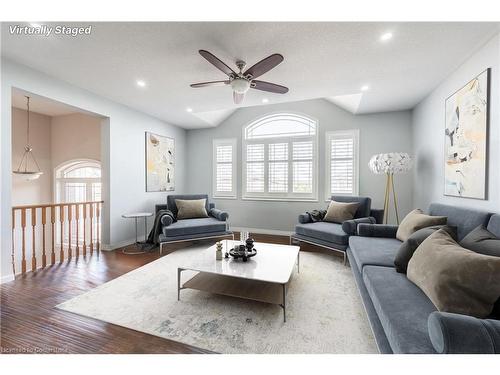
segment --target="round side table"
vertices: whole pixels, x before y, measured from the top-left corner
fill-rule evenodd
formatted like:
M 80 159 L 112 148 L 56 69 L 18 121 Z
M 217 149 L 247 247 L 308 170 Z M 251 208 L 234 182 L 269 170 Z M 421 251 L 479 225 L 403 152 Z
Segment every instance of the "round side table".
M 122 252 L 125 254 L 139 254 L 146 253 L 140 245 L 144 245 L 147 240 L 147 218 L 153 216 L 153 213 L 149 212 L 138 212 L 136 213 L 129 213 L 121 215 L 124 218 L 133 218 L 135 221 L 135 247 L 140 251 L 126 251 L 126 247 Z M 144 242 L 138 242 L 138 218 L 144 218 L 145 233 L 144 236 Z

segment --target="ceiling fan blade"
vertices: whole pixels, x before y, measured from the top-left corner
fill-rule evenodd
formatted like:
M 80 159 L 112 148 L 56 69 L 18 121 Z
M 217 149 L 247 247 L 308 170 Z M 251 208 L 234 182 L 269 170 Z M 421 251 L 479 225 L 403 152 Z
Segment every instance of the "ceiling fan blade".
M 245 76 L 249 74 L 252 78 L 256 78 L 264 74 L 279 64 L 284 60 L 283 56 L 279 54 L 273 54 L 255 64 L 247 70 L 244 74 Z
M 193 88 L 207 87 L 214 86 L 224 86 L 229 84 L 231 82 L 228 80 L 224 80 L 226 81 L 214 81 L 206 82 L 191 84 L 190 86 Z
M 240 94 L 233 91 L 233 99 L 235 104 L 239 104 L 243 101 L 245 94 Z
M 214 55 L 209 52 L 205 50 L 199 50 L 199 53 L 208 61 L 217 68 L 223 72 L 228 76 L 232 74 L 236 75 L 236 73 L 229 67 L 223 62 Z
M 287 87 L 276 84 L 263 81 L 256 80 L 252 80 L 251 88 L 253 88 L 258 90 L 270 92 L 275 93 L 284 94 L 288 92 L 289 90 Z

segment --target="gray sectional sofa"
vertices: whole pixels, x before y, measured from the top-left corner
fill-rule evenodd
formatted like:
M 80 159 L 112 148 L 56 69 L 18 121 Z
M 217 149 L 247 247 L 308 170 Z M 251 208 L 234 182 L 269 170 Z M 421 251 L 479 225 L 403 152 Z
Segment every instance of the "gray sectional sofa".
M 500 320 L 492 319 L 479 319 L 463 315 L 438 312 L 434 305 L 418 287 L 408 280 L 405 274 L 397 273 L 394 266 L 394 258 L 401 244 L 395 237 L 398 226 L 375 224 L 358 224 L 358 236 L 350 236 L 347 255 L 380 351 L 382 353 L 500 353 Z M 485 225 L 489 231 L 500 237 L 500 215 L 474 210 L 439 204 L 431 204 L 428 214 L 438 216 L 448 216 L 448 225 L 457 226 L 459 240 L 479 225 Z

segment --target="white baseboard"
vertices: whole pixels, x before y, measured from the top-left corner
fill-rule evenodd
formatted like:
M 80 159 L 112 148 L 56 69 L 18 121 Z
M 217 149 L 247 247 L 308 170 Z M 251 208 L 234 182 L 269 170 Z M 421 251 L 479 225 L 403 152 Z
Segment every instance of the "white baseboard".
M 135 238 L 133 239 L 126 240 L 111 244 L 107 244 L 101 243 L 101 250 L 106 251 L 112 251 L 119 248 L 134 244 L 135 242 Z
M 261 234 L 277 235 L 284 236 L 289 236 L 294 233 L 290 231 L 286 231 L 267 229 L 254 228 L 244 227 L 230 227 L 230 230 L 234 232 L 247 232 Z
M 15 279 L 15 278 L 14 274 L 9 274 L 11 275 L 2 276 L 0 279 L 0 284 L 2 284 L 16 280 Z

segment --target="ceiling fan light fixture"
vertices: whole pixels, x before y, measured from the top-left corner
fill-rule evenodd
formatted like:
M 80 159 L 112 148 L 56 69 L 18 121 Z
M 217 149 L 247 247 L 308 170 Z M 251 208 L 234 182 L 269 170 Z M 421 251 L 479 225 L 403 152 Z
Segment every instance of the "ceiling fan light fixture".
M 250 86 L 250 82 L 247 80 L 243 78 L 236 78 L 231 81 L 231 86 L 233 90 L 234 91 L 239 94 L 243 94 L 247 92 L 249 90 Z

